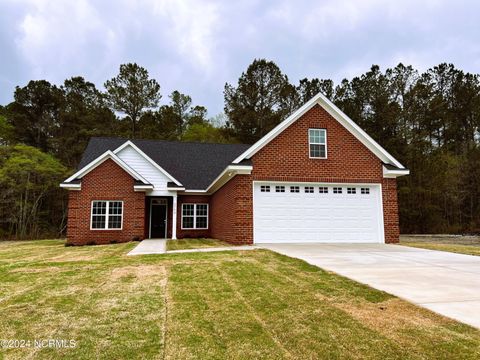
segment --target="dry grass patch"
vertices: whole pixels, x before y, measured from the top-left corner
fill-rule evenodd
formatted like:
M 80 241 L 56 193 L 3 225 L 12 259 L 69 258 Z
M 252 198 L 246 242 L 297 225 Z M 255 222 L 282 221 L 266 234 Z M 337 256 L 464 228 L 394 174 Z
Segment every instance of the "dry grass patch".
M 94 358 L 117 359 L 151 358 L 174 359 L 401 359 L 476 359 L 480 357 L 480 332 L 465 325 L 449 320 L 384 293 L 294 259 L 263 250 L 230 252 L 135 256 L 130 258 L 125 255 L 135 244 L 65 248 L 62 241 L 41 241 L 0 246 L 0 338 L 23 339 L 73 339 L 77 341 L 76 349 L 0 349 L 0 358 L 13 359 L 37 358 L 42 359 L 90 359 Z
M 471 255 L 480 256 L 480 236 L 414 236 L 402 235 L 400 238 L 400 245 L 433 250 L 450 252 Z
M 197 239 L 194 238 L 190 239 L 185 239 L 167 240 L 167 251 L 177 250 L 194 249 L 200 248 L 219 247 L 223 247 L 232 246 L 232 245 L 222 241 L 214 239 L 199 238 Z

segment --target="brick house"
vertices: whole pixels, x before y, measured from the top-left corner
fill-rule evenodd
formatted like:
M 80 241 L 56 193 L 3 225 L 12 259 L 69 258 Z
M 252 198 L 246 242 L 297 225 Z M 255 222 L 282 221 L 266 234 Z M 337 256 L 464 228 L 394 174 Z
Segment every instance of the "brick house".
M 323 95 L 318 94 L 270 132 L 253 145 L 192 143 L 111 138 L 91 138 L 77 171 L 60 185 L 69 191 L 68 223 L 67 232 L 68 243 L 75 245 L 114 243 L 149 238 L 211 237 L 237 244 L 284 242 L 331 242 L 386 243 L 399 242 L 396 178 L 410 172 Z

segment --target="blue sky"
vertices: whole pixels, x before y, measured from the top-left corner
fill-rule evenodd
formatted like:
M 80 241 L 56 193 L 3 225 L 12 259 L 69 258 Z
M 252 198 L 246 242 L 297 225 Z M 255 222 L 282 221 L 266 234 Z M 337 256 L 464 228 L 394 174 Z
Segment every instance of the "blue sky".
M 336 81 L 364 73 L 373 64 L 379 64 L 383 68 L 402 62 L 423 70 L 442 62 L 453 62 L 457 67 L 470 72 L 480 72 L 480 1 L 401 0 L 316 0 L 275 1 L 145 0 L 0 0 L 0 105 L 11 101 L 15 85 L 23 86 L 31 79 L 45 79 L 58 85 L 71 76 L 82 75 L 103 90 L 103 82 L 116 74 L 120 63 L 136 62 L 145 67 L 161 84 L 164 103 L 168 101 L 167 94 L 176 89 L 192 96 L 194 103 L 207 106 L 211 117 L 223 110 L 223 89 L 225 82 L 234 83 L 254 58 L 265 58 L 275 61 L 294 84 L 302 77 L 330 78 Z

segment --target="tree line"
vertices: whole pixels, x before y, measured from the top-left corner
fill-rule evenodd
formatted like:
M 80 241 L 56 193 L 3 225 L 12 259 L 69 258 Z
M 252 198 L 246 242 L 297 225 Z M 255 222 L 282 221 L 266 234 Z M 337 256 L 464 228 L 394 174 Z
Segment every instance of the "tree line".
M 398 179 L 401 231 L 407 233 L 480 232 L 480 75 L 463 72 L 450 64 L 441 64 L 421 73 L 412 67 L 401 64 L 384 71 L 375 65 L 367 72 L 350 80 L 345 79 L 338 84 L 329 79 L 304 78 L 294 85 L 274 62 L 258 59 L 253 61 L 234 84 L 226 84 L 224 90 L 224 114 L 210 119 L 204 106 L 194 105 L 191 97 L 174 90 L 168 97 L 168 103 L 160 106 L 161 86 L 146 70 L 137 64 L 122 64 L 117 76 L 105 82 L 103 90 L 81 77 L 72 77 L 59 86 L 44 80 L 30 81 L 25 87 L 16 87 L 13 101 L 0 109 L 0 238 L 32 238 L 64 235 L 66 219 L 66 194 L 57 184 L 76 168 L 89 138 L 93 136 L 109 136 L 187 141 L 254 143 L 295 110 L 319 92 L 323 93 L 411 171 L 411 175 Z

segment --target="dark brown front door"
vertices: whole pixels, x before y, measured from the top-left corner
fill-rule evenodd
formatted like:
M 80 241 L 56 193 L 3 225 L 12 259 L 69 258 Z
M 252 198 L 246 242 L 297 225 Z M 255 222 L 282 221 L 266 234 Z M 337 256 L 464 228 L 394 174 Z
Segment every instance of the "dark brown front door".
M 150 238 L 166 238 L 167 216 L 167 206 L 166 202 L 161 202 L 152 198 L 150 218 Z

